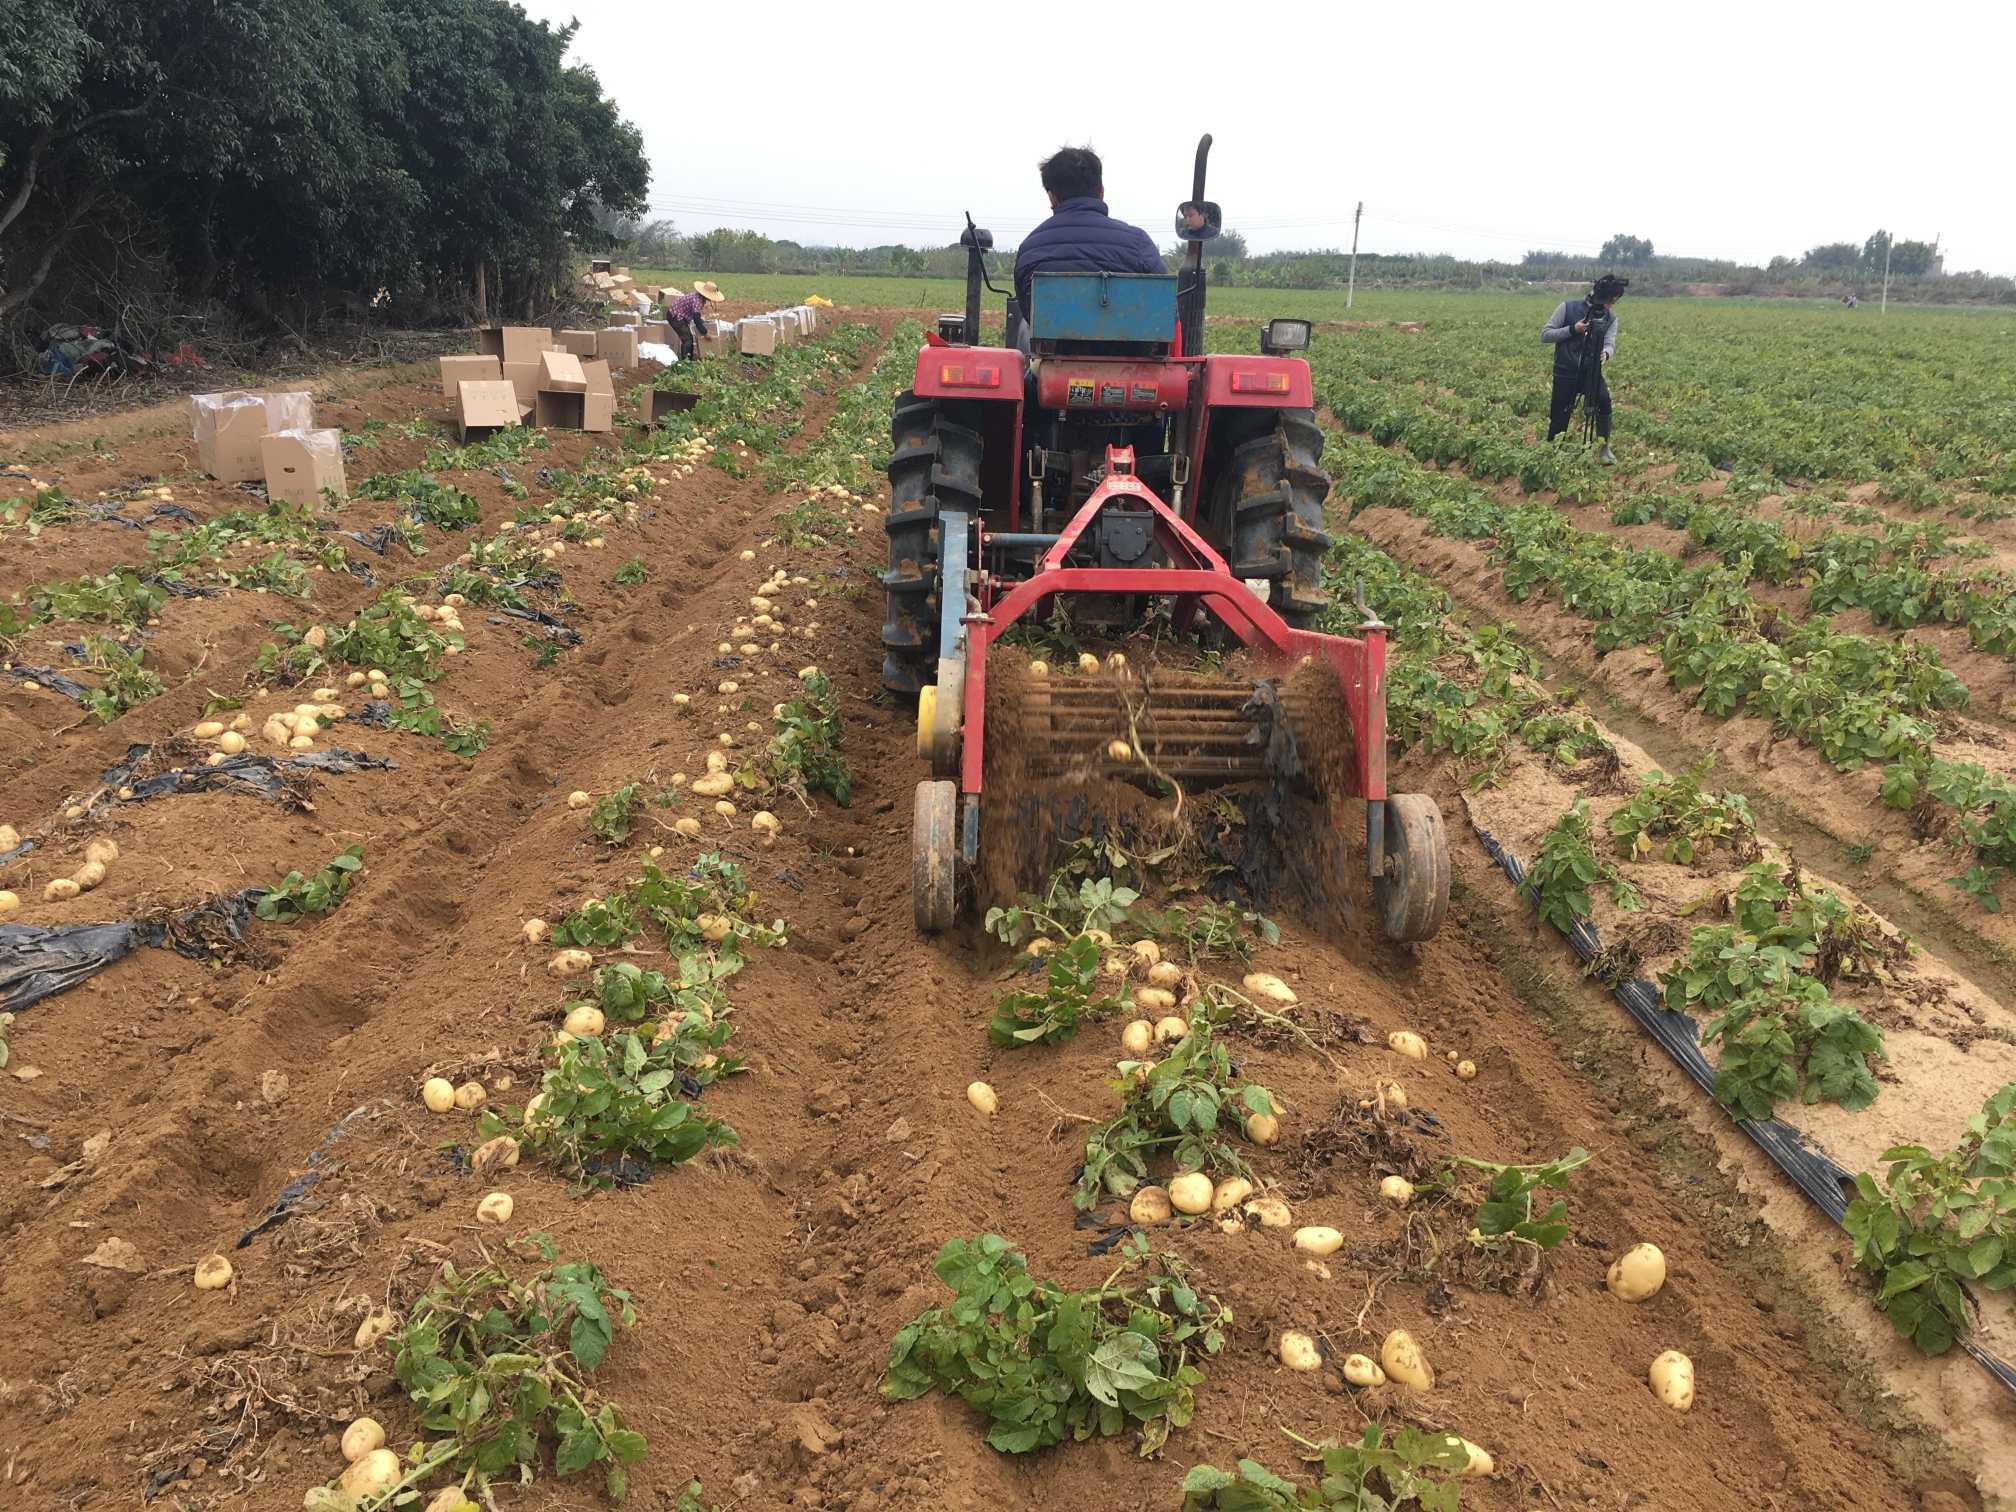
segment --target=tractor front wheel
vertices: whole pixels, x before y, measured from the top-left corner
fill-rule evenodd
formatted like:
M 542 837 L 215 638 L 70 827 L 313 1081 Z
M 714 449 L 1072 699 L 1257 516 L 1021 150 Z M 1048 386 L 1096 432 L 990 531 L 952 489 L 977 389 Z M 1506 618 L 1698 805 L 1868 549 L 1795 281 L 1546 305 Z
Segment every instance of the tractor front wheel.
M 1447 915 L 1451 879 L 1448 843 L 1438 804 L 1425 794 L 1394 794 L 1386 802 L 1384 872 L 1375 885 L 1375 898 L 1385 938 L 1398 942 L 1418 942 L 1435 936 Z
M 1235 438 L 1229 464 L 1220 475 L 1217 518 L 1230 524 L 1232 575 L 1247 581 L 1265 580 L 1269 605 L 1294 628 L 1313 628 L 1329 601 L 1322 580 L 1322 562 L 1333 540 L 1324 530 L 1324 502 L 1332 484 L 1320 465 L 1324 438 L 1310 410 L 1253 411 L 1243 427 L 1248 434 Z

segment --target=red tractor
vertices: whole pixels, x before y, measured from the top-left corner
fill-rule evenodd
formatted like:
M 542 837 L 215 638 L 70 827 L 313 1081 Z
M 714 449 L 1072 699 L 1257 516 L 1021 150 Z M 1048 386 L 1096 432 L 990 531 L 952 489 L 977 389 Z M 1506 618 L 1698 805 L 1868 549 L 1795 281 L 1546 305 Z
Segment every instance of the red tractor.
M 1281 747 L 1270 722 L 1281 711 L 1306 743 L 1342 709 L 1351 745 L 1325 797 L 1363 800 L 1365 864 L 1382 933 L 1399 941 L 1431 937 L 1446 914 L 1450 863 L 1438 808 L 1426 795 L 1387 793 L 1385 778 L 1385 628 L 1361 602 L 1351 636 L 1316 629 L 1338 617 L 1323 584 L 1325 475 L 1308 363 L 1309 322 L 1274 319 L 1263 329 L 1259 355 L 1205 354 L 1202 244 L 1221 228 L 1220 209 L 1203 198 L 1209 135 L 1198 148 L 1192 194 L 1177 217 L 1187 256 L 1179 275 L 1037 274 L 1027 312 L 1009 298 L 1003 346 L 980 345 L 981 294 L 992 237 L 968 218 L 966 311 L 940 318 L 893 413 L 884 685 L 918 700 L 918 749 L 932 769 L 914 796 L 913 885 L 916 925 L 929 933 L 951 926 L 980 856 L 989 738 L 1041 744 L 1027 768 L 1069 780 L 1135 780 L 1154 790 L 1267 780 Z M 997 736 L 989 733 L 989 654 L 1018 621 L 1046 621 L 1061 602 L 1074 628 L 1125 636 L 1154 622 L 1172 637 L 1215 633 L 1245 649 L 1254 675 L 1241 680 L 1113 672 L 1045 679 L 1037 718 L 1019 707 Z M 1308 662 L 1326 710 L 1310 708 Z

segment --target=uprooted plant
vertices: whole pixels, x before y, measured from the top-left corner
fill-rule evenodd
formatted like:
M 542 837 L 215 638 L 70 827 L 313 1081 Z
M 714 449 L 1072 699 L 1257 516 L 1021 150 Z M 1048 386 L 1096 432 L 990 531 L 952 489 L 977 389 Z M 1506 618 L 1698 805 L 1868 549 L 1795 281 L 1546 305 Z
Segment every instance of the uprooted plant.
M 610 1499 L 621 1502 L 627 1491 L 628 1470 L 646 1455 L 646 1436 L 629 1427 L 624 1412 L 591 1384 L 618 1332 L 637 1322 L 630 1293 L 612 1285 L 596 1265 L 583 1261 L 559 1263 L 550 1238 L 534 1233 L 520 1242 L 547 1264 L 521 1281 L 490 1260 L 466 1274 L 450 1261 L 389 1338 L 396 1379 L 412 1401 L 425 1437 L 400 1464 L 398 1480 L 358 1496 L 329 1488 L 308 1503 L 317 1512 L 373 1512 L 418 1501 L 418 1487 L 439 1471 L 453 1473 L 472 1497 L 490 1506 L 492 1487 L 535 1479 L 550 1449 L 552 1471 L 561 1478 L 599 1467 Z
M 1021 989 L 1005 993 L 997 1003 L 989 1031 L 992 1043 L 1005 1048 L 1060 1044 L 1074 1036 L 1083 1019 L 1117 1011 L 1123 1006 L 1118 997 L 1097 991 L 1102 966 L 1099 945 L 1082 933 L 1047 954 L 1041 963 L 1042 990 Z
M 1203 1358 L 1219 1353 L 1231 1315 L 1215 1298 L 1198 1294 L 1177 1257 L 1157 1253 L 1138 1235 L 1122 1242 L 1120 1263 L 1099 1286 L 1076 1292 L 1030 1277 L 1025 1259 L 998 1235 L 948 1241 L 935 1260 L 934 1271 L 957 1295 L 950 1306 L 930 1309 L 897 1332 L 890 1349 L 881 1392 L 893 1400 L 911 1400 L 935 1389 L 958 1397 L 987 1416 L 989 1444 L 1005 1453 L 1022 1453 L 1064 1441 L 1115 1436 L 1138 1423 L 1140 1452 L 1145 1458 L 1161 1450 L 1171 1430 L 1190 1423 Z
M 1317 1445 L 1323 1475 L 1313 1486 L 1301 1487 L 1267 1470 L 1258 1460 L 1240 1459 L 1234 1472 L 1203 1464 L 1193 1467 L 1183 1480 L 1184 1512 L 1386 1512 L 1411 1506 L 1423 1512 L 1458 1512 L 1461 1491 L 1452 1481 L 1472 1467 L 1473 1448 L 1459 1436 L 1402 1426 L 1387 1443 L 1381 1425 L 1374 1422 L 1356 1443 Z
M 1456 1166 L 1482 1171 L 1491 1177 L 1483 1202 L 1478 1205 L 1468 1238 L 1477 1247 L 1493 1254 L 1515 1244 L 1550 1251 L 1570 1235 L 1566 1202 L 1556 1198 L 1543 1210 L 1535 1211 L 1535 1198 L 1546 1191 L 1567 1191 L 1571 1173 L 1590 1161 L 1590 1153 L 1577 1146 L 1558 1159 L 1540 1164 L 1506 1164 L 1453 1154 L 1437 1178 L 1440 1185 L 1453 1192 L 1458 1182 Z

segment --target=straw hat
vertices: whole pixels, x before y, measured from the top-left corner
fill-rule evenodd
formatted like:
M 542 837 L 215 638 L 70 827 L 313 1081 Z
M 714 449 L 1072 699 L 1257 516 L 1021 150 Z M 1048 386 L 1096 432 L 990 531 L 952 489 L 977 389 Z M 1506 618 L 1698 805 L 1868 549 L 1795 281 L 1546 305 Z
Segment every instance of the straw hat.
M 695 283 L 692 290 L 708 302 L 722 302 L 724 296 L 718 286 L 710 281 L 701 280 Z

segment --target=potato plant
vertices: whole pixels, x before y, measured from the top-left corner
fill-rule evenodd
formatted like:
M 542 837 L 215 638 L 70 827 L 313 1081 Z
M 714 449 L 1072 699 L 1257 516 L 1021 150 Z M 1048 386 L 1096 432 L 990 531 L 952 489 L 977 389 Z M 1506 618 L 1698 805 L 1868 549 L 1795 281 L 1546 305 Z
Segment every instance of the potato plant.
M 1248 1167 L 1238 1145 L 1229 1136 L 1248 1114 L 1276 1114 L 1274 1099 L 1265 1087 L 1235 1078 L 1228 1050 L 1216 1040 L 1211 1023 L 1198 1017 L 1161 1062 L 1121 1060 L 1114 1086 L 1123 1096 L 1121 1113 L 1087 1132 L 1083 1165 L 1074 1190 L 1074 1206 L 1086 1211 L 1109 1197 L 1127 1198 L 1149 1174 L 1149 1161 L 1167 1155 L 1178 1168 L 1247 1176 Z
M 804 802 L 812 793 L 824 791 L 844 808 L 851 802 L 852 779 L 841 751 L 841 727 L 838 692 L 824 673 L 812 669 L 801 675 L 802 694 L 786 703 L 774 720 L 775 731 L 764 760 L 768 778 Z
M 2016 1082 L 2000 1088 L 1971 1119 L 1955 1149 L 1938 1155 L 1921 1145 L 1895 1146 L 1880 1157 L 1889 1167 L 1880 1179 L 1865 1171 L 1855 1177 L 1856 1195 L 1843 1218 L 1860 1266 L 1877 1276 L 1877 1304 L 1900 1334 L 1929 1356 L 1941 1354 L 1974 1329 L 1967 1287 L 2001 1292 L 2016 1285 Z
M 552 938 L 555 944 L 607 948 L 623 945 L 649 926 L 661 931 L 666 947 L 678 955 L 712 950 L 718 956 L 739 955 L 745 946 L 761 948 L 782 942 L 787 929 L 781 917 L 766 926 L 753 920 L 759 895 L 748 886 L 738 865 L 713 851 L 699 856 L 685 876 L 672 876 L 647 861 L 636 883 L 584 904 L 553 927 Z
M 1591 915 L 1591 890 L 1599 884 L 1607 887 L 1614 906 L 1629 911 L 1642 905 L 1636 887 L 1610 862 L 1597 856 L 1593 847 L 1593 825 L 1586 800 L 1578 798 L 1570 810 L 1549 830 L 1520 887 L 1520 896 L 1536 907 L 1542 919 L 1565 935 Z
M 465 1274 L 450 1262 L 386 1341 L 394 1356 L 394 1375 L 413 1403 L 426 1439 L 418 1446 L 395 1492 L 359 1507 L 363 1512 L 405 1501 L 404 1492 L 442 1471 L 471 1478 L 488 1502 L 490 1488 L 534 1478 L 551 1447 L 552 1472 L 562 1478 L 599 1468 L 610 1499 L 623 1501 L 630 1469 L 646 1455 L 646 1436 L 628 1426 L 623 1410 L 591 1385 L 619 1331 L 637 1323 L 631 1297 L 588 1261 L 554 1263 L 557 1254 L 547 1236 L 535 1233 L 522 1242 L 548 1264 L 524 1280 L 515 1279 L 499 1264 L 486 1264 Z
M 940 1251 L 933 1270 L 956 1294 L 951 1306 L 930 1309 L 898 1331 L 891 1345 L 881 1390 L 891 1400 L 911 1400 L 935 1389 L 956 1396 L 987 1417 L 989 1444 L 1003 1453 L 1024 1453 L 1070 1439 L 1111 1438 L 1138 1424 L 1140 1455 L 1152 1456 L 1193 1417 L 1195 1388 L 1205 1379 L 1201 1361 L 1220 1352 L 1232 1316 L 1214 1298 L 1198 1294 L 1177 1257 L 1155 1253 L 1140 1235 L 1123 1242 L 1120 1263 L 1098 1287 L 1073 1292 L 1029 1276 L 1025 1259 L 1002 1237 L 986 1233 L 972 1240 L 952 1239 Z
M 128 649 L 103 636 L 88 633 L 83 638 L 83 666 L 100 674 L 99 683 L 84 693 L 83 706 L 103 724 L 108 724 L 132 707 L 158 696 L 166 690 L 161 678 L 143 665 L 143 651 L 137 647 Z
M 589 827 L 592 834 L 605 845 L 616 846 L 627 840 L 632 830 L 637 812 L 642 806 L 639 783 L 631 782 L 608 793 L 596 801 L 590 812 Z
M 254 911 L 258 919 L 286 922 L 331 911 L 341 904 L 355 879 L 363 870 L 363 843 L 347 847 L 311 878 L 298 871 L 290 871 L 279 885 L 265 892 L 255 904 Z
M 1124 1006 L 1118 997 L 1097 991 L 1101 964 L 1101 951 L 1094 940 L 1080 934 L 1049 953 L 1041 963 L 1043 989 L 1006 992 L 998 1001 L 988 1031 L 993 1043 L 1004 1048 L 1061 1044 L 1073 1037 L 1084 1019 L 1119 1011 Z
M 1373 1422 L 1355 1443 L 1320 1445 L 1321 1477 L 1314 1485 L 1302 1487 L 1271 1472 L 1256 1460 L 1242 1458 L 1231 1472 L 1207 1464 L 1193 1467 L 1183 1481 L 1183 1512 L 1365 1512 L 1391 1512 L 1410 1507 L 1426 1512 L 1458 1512 L 1461 1490 L 1452 1480 L 1471 1465 L 1471 1451 L 1459 1436 L 1402 1426 L 1387 1442 L 1381 1424 Z
M 572 1037 L 557 1046 L 534 1103 L 517 1131 L 490 1115 L 480 1125 L 487 1136 L 510 1132 L 525 1148 L 551 1158 L 563 1173 L 586 1189 L 615 1185 L 621 1162 L 630 1157 L 666 1166 L 684 1163 L 707 1150 L 740 1143 L 733 1129 L 688 1099 L 700 1085 L 681 1065 L 682 1053 L 694 1061 L 713 1054 L 699 1047 L 724 1042 L 730 1029 L 725 1021 L 707 1026 L 695 1015 L 674 1025 L 672 1033 L 648 1043 L 639 1033 Z
M 1618 856 L 1636 859 L 1650 855 L 1656 849 L 1665 861 L 1687 865 L 1720 845 L 1744 860 L 1756 859 L 1755 822 L 1746 799 L 1734 791 L 1711 794 L 1701 784 L 1709 761 L 1694 770 L 1671 778 L 1657 771 L 1647 776 L 1636 793 L 1609 817 L 1608 825 Z
M 1589 1162 L 1591 1155 L 1578 1146 L 1556 1160 L 1539 1164 L 1502 1164 L 1460 1155 L 1451 1156 L 1437 1179 L 1446 1190 L 1456 1190 L 1458 1166 L 1482 1171 L 1491 1177 L 1484 1201 L 1478 1206 L 1469 1239 L 1480 1248 L 1494 1253 L 1511 1245 L 1522 1245 L 1541 1250 L 1551 1250 L 1570 1235 L 1565 1201 L 1555 1199 L 1543 1210 L 1535 1212 L 1535 1198 L 1544 1191 L 1566 1191 L 1571 1173 Z

